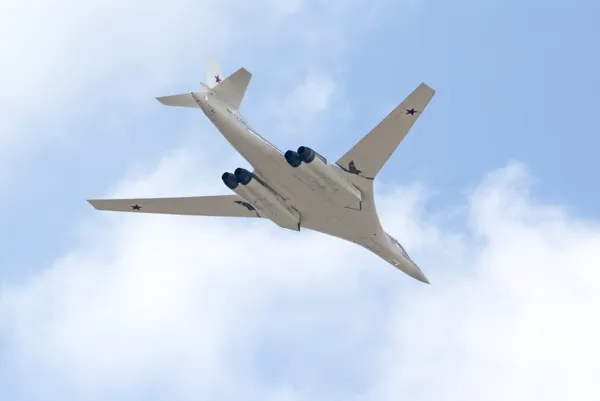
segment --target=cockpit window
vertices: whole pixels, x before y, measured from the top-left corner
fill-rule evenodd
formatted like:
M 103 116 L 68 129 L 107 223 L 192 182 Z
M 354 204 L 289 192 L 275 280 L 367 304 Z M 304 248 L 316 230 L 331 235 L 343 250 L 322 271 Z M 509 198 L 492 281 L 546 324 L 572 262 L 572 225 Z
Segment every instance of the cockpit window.
M 400 242 L 390 235 L 386 233 L 387 236 L 391 243 L 397 247 L 401 252 L 402 256 L 406 258 L 408 260 L 412 262 L 412 260 L 409 256 L 403 246 L 399 243 Z
M 390 241 L 393 244 L 401 248 L 402 248 L 402 247 L 398 241 L 393 237 L 390 235 L 386 233 L 387 236 Z

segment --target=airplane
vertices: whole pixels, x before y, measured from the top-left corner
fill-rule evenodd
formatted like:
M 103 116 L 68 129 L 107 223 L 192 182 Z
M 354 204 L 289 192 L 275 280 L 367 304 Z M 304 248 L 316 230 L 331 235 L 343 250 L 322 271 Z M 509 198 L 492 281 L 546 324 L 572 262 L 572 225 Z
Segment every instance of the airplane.
M 226 77 L 222 75 L 218 62 L 209 56 L 207 67 L 207 83 L 200 83 L 202 91 L 158 97 L 159 102 L 167 106 L 199 108 L 227 140 L 253 168 L 253 172 L 242 167 L 221 175 L 222 182 L 234 194 L 224 195 L 168 198 L 100 199 L 87 201 L 98 210 L 183 215 L 258 218 L 270 220 L 279 227 L 295 231 L 306 229 L 330 235 L 362 246 L 416 280 L 430 284 L 428 279 L 399 242 L 382 228 L 374 203 L 374 179 L 434 96 L 435 91 L 424 83 L 420 84 L 404 101 L 338 160 L 333 164 L 312 148 L 305 146 L 283 152 L 258 133 L 247 121 L 239 110 L 252 76 L 250 72 L 243 67 Z

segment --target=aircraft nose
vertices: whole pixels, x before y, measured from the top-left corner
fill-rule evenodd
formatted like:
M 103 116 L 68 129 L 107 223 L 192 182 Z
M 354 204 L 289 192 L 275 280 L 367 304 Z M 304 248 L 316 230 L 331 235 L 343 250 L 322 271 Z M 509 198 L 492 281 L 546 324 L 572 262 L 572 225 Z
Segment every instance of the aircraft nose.
M 423 272 L 414 262 L 405 260 L 405 265 L 404 263 L 405 268 L 404 270 L 406 274 L 407 274 L 411 277 L 421 282 L 428 284 L 430 284 L 430 282 Z
M 430 282 L 421 269 L 414 265 L 414 269 L 408 274 L 412 277 L 424 283 L 429 284 L 430 284 Z
M 430 284 L 430 282 L 423 272 L 414 262 L 404 259 L 402 261 L 398 261 L 398 259 L 393 259 L 391 262 L 394 266 L 409 276 L 417 280 L 426 284 Z

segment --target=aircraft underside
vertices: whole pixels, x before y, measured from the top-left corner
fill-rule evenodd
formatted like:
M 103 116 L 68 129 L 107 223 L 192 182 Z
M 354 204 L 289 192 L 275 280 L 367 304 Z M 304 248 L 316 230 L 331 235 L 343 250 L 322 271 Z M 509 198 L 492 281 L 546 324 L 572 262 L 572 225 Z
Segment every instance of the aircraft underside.
M 255 218 L 268 219 L 280 227 L 296 231 L 306 228 L 359 244 L 417 280 L 428 283 L 427 278 L 410 258 L 399 242 L 384 231 L 379 221 L 374 202 L 373 181 L 436 92 L 425 84 L 420 85 L 382 121 L 332 165 L 324 157 L 309 147 L 303 146 L 283 153 L 249 126 L 239 109 L 252 75 L 243 67 L 224 79 L 213 63 L 206 84 L 202 84 L 203 91 L 160 97 L 158 101 L 169 106 L 200 108 L 226 139 L 253 166 L 253 172 L 240 166 L 222 174 L 221 179 L 232 193 L 228 195 L 200 196 L 177 198 L 100 199 L 88 201 L 97 209 L 129 212 Z
M 312 229 L 346 239 L 358 239 L 363 236 L 371 235 L 378 222 L 375 214 L 375 221 L 359 223 L 362 214 L 364 194 L 353 182 L 342 176 L 347 174 L 335 166 L 329 165 L 324 157 L 309 147 L 301 146 L 295 151 L 289 150 L 283 153 L 266 141 L 241 121 L 229 119 L 211 118 L 213 123 L 230 143 L 255 169 L 251 172 L 239 166 L 232 172 L 224 172 L 221 178 L 226 186 L 238 195 L 262 217 L 270 219 L 280 227 L 298 231 L 302 228 Z M 367 187 L 371 187 L 370 181 L 365 179 Z M 350 227 L 346 225 L 355 226 L 354 231 Z

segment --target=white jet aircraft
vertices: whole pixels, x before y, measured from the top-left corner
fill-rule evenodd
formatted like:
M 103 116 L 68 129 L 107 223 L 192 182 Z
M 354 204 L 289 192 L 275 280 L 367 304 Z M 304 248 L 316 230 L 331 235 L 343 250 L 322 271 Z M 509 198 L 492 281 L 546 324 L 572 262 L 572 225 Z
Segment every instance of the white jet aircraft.
M 301 146 L 295 151 L 289 150 L 284 153 L 256 132 L 238 110 L 252 76 L 244 67 L 224 78 L 216 61 L 209 58 L 207 80 L 208 84 L 201 84 L 203 91 L 156 98 L 164 105 L 197 108 L 201 109 L 226 139 L 254 168 L 253 172 L 240 167 L 231 172 L 225 172 L 221 177 L 225 185 L 236 194 L 211 196 L 171 198 L 106 199 L 89 201 L 97 210 L 185 215 L 266 218 L 282 228 L 298 231 L 302 228 L 313 230 L 349 241 L 366 248 L 408 275 L 429 285 L 428 279 L 397 240 L 382 229 L 374 202 L 374 179 L 433 97 L 435 91 L 423 83 L 419 86 L 382 121 L 334 164 L 329 164 L 324 157 L 309 147 Z

